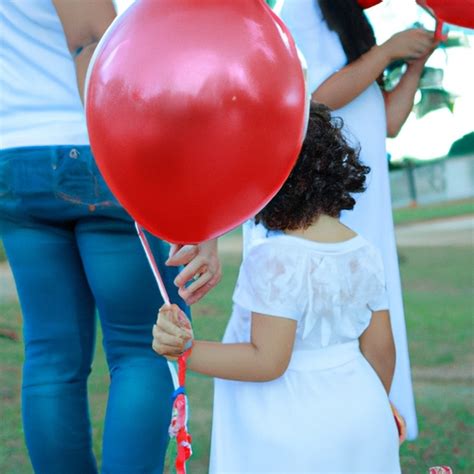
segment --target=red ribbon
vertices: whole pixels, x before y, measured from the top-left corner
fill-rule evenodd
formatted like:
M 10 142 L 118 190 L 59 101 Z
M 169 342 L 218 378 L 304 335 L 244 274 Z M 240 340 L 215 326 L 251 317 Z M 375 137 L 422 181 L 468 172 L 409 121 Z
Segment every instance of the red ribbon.
M 175 462 L 176 474 L 186 474 L 186 461 L 192 456 L 192 447 L 191 445 L 192 439 L 187 429 L 187 398 L 185 393 L 186 367 L 187 360 L 191 352 L 191 348 L 178 357 L 178 378 L 179 386 L 175 393 L 177 393 L 173 406 L 173 416 L 170 428 L 170 432 L 175 434 L 177 445 L 177 454 Z
M 191 352 L 191 348 L 182 354 L 178 359 L 178 379 L 179 385 L 173 394 L 174 399 L 172 413 L 172 417 L 169 429 L 169 433 L 170 437 L 175 437 L 177 441 L 177 455 L 175 463 L 177 474 L 186 474 L 186 462 L 192 455 L 191 437 L 187 430 L 187 399 L 185 390 L 186 370 L 186 362 Z M 170 305 L 170 300 L 146 236 L 141 226 L 136 221 L 135 225 L 141 242 L 164 302 Z

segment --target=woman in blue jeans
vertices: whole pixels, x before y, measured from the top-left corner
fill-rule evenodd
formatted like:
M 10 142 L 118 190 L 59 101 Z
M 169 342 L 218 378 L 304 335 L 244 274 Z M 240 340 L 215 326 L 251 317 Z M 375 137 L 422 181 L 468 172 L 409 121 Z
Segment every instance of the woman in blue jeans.
M 103 334 L 103 342 L 111 377 L 103 439 L 102 472 L 116 474 L 161 473 L 168 439 L 167 429 L 170 421 L 172 384 L 166 361 L 151 350 L 151 330 L 162 302 L 130 217 L 115 200 L 103 180 L 91 155 L 77 83 L 81 93 L 86 69 L 97 42 L 116 14 L 111 1 L 84 2 L 77 0 L 39 0 L 32 2 L 14 0 L 0 3 L 2 38 L 0 49 L 0 120 L 0 232 L 15 279 L 23 313 L 25 352 L 22 392 L 23 425 L 27 446 L 35 472 L 43 474 L 86 474 L 98 472 L 92 446 L 86 382 L 91 371 L 95 340 L 95 312 L 97 308 Z M 188 312 L 186 304 L 197 300 L 218 282 L 220 274 L 216 242 L 174 249 L 168 263 L 169 245 L 157 239 L 149 239 L 172 300 Z M 190 291 L 185 285 L 194 275 L 198 276 Z M 187 265 L 179 275 L 177 265 Z

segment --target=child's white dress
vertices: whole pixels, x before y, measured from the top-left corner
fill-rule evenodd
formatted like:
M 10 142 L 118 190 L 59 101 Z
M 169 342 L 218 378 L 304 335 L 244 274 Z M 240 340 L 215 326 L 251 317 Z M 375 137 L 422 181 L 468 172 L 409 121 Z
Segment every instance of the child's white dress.
M 288 369 L 282 377 L 270 382 L 238 382 L 215 379 L 215 389 L 210 473 L 214 474 L 235 473 L 400 473 L 397 430 L 386 393 L 380 379 L 360 352 L 358 339 L 370 322 L 371 311 L 387 308 L 383 266 L 377 250 L 360 236 L 341 243 L 317 243 L 296 237 L 278 234 L 253 244 L 243 260 L 234 295 L 234 309 L 224 337 L 224 343 L 250 342 L 251 311 L 298 321 L 294 349 Z

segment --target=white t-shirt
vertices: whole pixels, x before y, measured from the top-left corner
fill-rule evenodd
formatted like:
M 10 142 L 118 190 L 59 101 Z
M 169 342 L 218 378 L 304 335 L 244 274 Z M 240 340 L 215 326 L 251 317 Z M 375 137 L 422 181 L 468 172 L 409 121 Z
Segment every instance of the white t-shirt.
M 88 138 L 83 107 L 78 93 L 74 63 L 68 50 L 62 26 L 51 0 L 0 0 L 0 149 L 46 145 L 88 144 Z

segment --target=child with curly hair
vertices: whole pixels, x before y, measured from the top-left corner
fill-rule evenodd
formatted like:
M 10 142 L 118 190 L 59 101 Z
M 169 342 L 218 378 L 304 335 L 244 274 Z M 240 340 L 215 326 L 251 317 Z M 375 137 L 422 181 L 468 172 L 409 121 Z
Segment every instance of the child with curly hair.
M 272 232 L 270 236 L 252 245 L 243 260 L 233 298 L 234 308 L 222 343 L 193 340 L 192 352 L 188 360 L 189 369 L 215 378 L 215 391 L 210 472 L 215 474 L 230 473 L 347 473 L 400 473 L 397 430 L 387 395 L 393 377 L 395 354 L 381 257 L 373 246 L 339 221 L 340 211 L 354 207 L 353 193 L 363 192 L 368 169 L 359 162 L 358 153 L 347 144 L 341 132 L 342 121 L 331 118 L 328 108 L 314 104 L 310 111 L 308 130 L 299 158 L 287 181 L 273 199 L 254 219 Z M 191 329 L 182 325 L 176 305 L 162 307 L 153 331 L 155 351 L 172 359 L 181 353 L 192 335 Z

